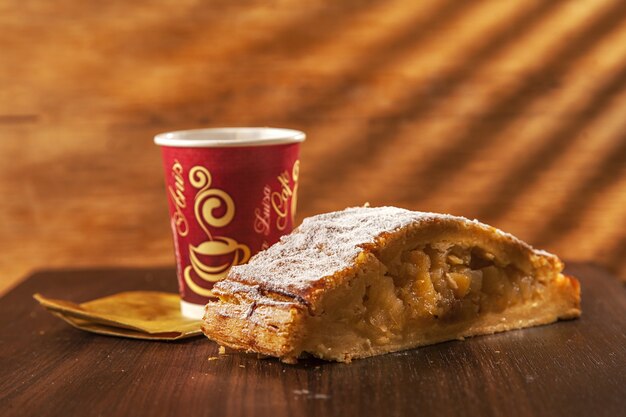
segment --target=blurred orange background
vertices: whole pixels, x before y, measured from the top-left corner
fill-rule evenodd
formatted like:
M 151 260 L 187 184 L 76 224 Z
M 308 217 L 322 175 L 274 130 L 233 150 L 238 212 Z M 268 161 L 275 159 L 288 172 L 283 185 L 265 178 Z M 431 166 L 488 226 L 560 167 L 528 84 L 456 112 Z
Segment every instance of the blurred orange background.
M 81 2 L 77 0 L 9 2 L 0 3 L 0 251 L 0 294 L 36 268 L 174 265 L 159 149 L 151 142 L 154 134 L 170 130 L 216 126 L 277 126 L 305 130 L 309 137 L 303 146 L 298 218 L 362 203 L 395 205 L 417 210 L 449 212 L 485 221 L 568 260 L 584 260 L 604 265 L 626 277 L 626 2 L 602 0 L 567 2 L 356 0 L 325 2 L 287 0 L 263 1 L 134 1 Z

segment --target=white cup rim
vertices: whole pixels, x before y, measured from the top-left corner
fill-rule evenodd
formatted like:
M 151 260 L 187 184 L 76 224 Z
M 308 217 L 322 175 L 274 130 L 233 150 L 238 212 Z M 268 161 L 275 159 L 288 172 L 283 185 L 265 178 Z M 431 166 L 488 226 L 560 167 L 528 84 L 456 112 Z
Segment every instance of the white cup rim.
M 304 132 L 292 129 L 267 127 L 221 127 L 217 128 L 206 128 L 175 131 L 158 134 L 154 137 L 154 142 L 158 145 L 172 147 L 234 147 L 275 145 L 301 142 L 305 140 L 306 136 Z

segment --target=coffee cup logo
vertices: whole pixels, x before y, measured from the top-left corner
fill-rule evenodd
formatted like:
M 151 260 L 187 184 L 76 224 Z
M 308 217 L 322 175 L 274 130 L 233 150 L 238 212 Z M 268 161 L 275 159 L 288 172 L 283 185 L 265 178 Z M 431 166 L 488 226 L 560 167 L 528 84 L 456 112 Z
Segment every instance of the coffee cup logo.
M 228 271 L 232 266 L 242 264 L 248 261 L 251 254 L 248 246 L 228 237 L 222 236 L 215 236 L 211 233 L 210 228 L 219 228 L 224 227 L 231 223 L 235 215 L 235 204 L 229 194 L 222 190 L 211 187 L 211 173 L 204 166 L 194 166 L 189 172 L 189 180 L 191 185 L 198 190 L 194 199 L 194 212 L 196 220 L 206 235 L 207 239 L 196 246 L 189 244 L 189 254 L 190 264 L 184 270 L 184 280 L 192 291 L 201 296 L 212 296 L 211 291 L 198 284 L 194 278 L 211 283 L 217 282 L 225 277 Z

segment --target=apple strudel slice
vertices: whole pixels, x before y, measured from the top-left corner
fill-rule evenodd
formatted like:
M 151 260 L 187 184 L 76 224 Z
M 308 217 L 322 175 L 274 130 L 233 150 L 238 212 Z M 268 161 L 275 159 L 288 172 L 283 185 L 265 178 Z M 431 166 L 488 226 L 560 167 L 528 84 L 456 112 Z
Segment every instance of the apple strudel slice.
M 305 352 L 324 359 L 342 362 L 449 340 L 545 324 L 580 316 L 580 288 L 577 280 L 562 274 L 563 264 L 555 255 L 535 249 L 511 235 L 477 221 L 449 215 L 411 211 L 393 207 L 357 207 L 307 218 L 292 234 L 283 237 L 280 242 L 253 257 L 248 264 L 233 267 L 225 279 L 215 285 L 213 292 L 219 299 L 206 305 L 202 331 L 211 339 L 224 346 L 277 357 L 292 364 Z

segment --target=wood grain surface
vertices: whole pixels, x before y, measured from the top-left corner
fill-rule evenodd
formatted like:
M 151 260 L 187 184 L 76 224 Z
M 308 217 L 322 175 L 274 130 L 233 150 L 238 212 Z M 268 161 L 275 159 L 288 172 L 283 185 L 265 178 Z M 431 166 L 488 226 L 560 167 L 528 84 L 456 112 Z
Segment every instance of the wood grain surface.
M 283 364 L 278 361 L 235 352 L 218 355 L 218 346 L 204 337 L 178 342 L 150 342 L 95 335 L 77 330 L 49 314 L 31 298 L 34 292 L 81 302 L 118 291 L 139 289 L 176 290 L 176 281 L 173 269 L 125 269 L 57 271 L 44 271 L 30 277 L 0 300 L 0 413 L 3 417 L 58 416 L 210 416 L 402 416 L 407 415 L 444 416 L 621 416 L 626 408 L 626 291 L 615 278 L 597 267 L 580 264 L 568 267 L 568 272 L 579 277 L 582 285 L 582 318 L 546 326 L 451 342 L 342 364 L 303 359 L 296 365 Z
M 626 277 L 626 2 L 618 0 L 543 1 L 371 0 L 322 1 L 296 0 L 193 0 L 84 2 L 76 0 L 42 1 L 6 0 L 0 3 L 0 256 L 0 292 L 7 290 L 30 270 L 48 267 L 174 265 L 159 152 L 151 138 L 158 132 L 195 127 L 251 125 L 293 127 L 309 133 L 302 154 L 299 218 L 368 202 L 475 217 L 567 258 L 597 262 Z

